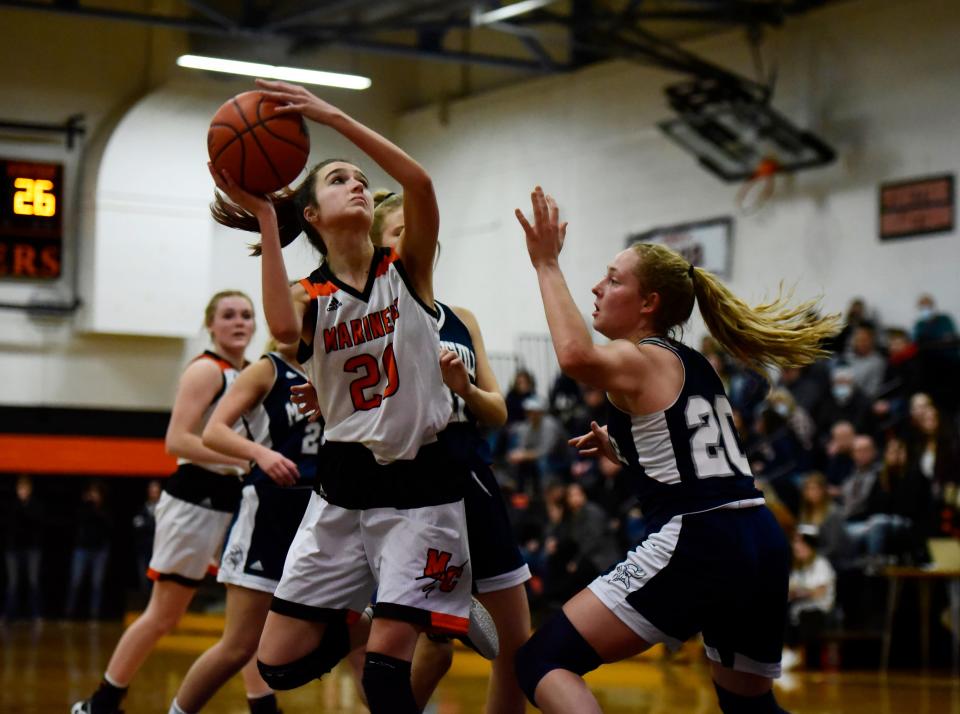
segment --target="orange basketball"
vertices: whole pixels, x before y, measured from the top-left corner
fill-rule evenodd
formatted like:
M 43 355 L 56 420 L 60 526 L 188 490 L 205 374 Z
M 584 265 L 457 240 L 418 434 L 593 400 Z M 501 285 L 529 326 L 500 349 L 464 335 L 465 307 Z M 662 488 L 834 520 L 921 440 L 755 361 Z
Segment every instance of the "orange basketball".
M 296 113 L 276 113 L 277 104 L 265 99 L 261 91 L 248 91 L 235 96 L 222 105 L 213 117 L 208 133 L 208 151 L 211 162 L 217 171 L 225 169 L 240 186 L 251 193 L 260 194 L 271 193 L 289 185 L 304 168 L 309 154 L 309 137 L 302 117 Z

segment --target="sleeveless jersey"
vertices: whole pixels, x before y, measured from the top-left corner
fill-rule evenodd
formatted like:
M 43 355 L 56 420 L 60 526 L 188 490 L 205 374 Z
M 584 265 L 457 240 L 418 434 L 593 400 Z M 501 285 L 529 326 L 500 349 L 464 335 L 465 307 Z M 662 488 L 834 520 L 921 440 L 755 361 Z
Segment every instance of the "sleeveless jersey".
M 211 360 L 220 368 L 223 379 L 221 387 L 203 414 L 200 425 L 200 433 L 205 427 L 219 400 L 240 373 L 232 364 L 212 351 L 206 350 L 200 355 L 193 359 L 191 363 L 204 359 Z M 242 476 L 246 471 L 240 467 L 231 465 L 205 462 L 196 462 L 183 458 L 177 458 L 177 465 L 193 464 L 211 472 L 225 475 Z M 239 433 L 244 433 L 244 422 L 240 420 L 233 425 L 233 429 Z
M 312 299 L 305 319 L 314 321 L 314 344 L 302 347 L 299 358 L 317 392 L 320 410 L 325 420 L 324 441 L 358 443 L 370 450 L 379 465 L 414 458 L 422 445 L 432 443 L 450 418 L 451 407 L 439 368 L 438 314 L 417 297 L 395 252 L 389 248 L 377 248 L 362 293 L 334 277 L 325 263 L 301 283 Z
M 245 418 L 251 439 L 282 454 L 297 464 L 300 475 L 299 486 L 312 485 L 316 470 L 316 456 L 322 434 L 322 421 L 308 422 L 306 417 L 300 413 L 290 399 L 292 387 L 307 383 L 308 379 L 298 366 L 293 365 L 278 353 L 271 352 L 260 358 L 272 361 L 275 374 L 273 385 L 260 404 L 250 411 Z M 272 480 L 256 466 L 246 478 L 246 483 L 259 483 Z
M 708 361 L 699 353 L 680 343 L 660 338 L 646 338 L 639 343 L 656 345 L 674 353 L 681 362 L 684 373 L 683 385 L 677 400 L 665 410 L 645 415 L 630 415 L 609 402 L 608 434 L 620 460 L 630 471 L 645 519 L 652 524 L 662 522 L 680 514 L 697 512 L 725 506 L 752 506 L 764 504 L 763 497 L 754 484 L 748 460 L 744 454 L 732 421 L 732 410 L 719 377 Z
M 479 458 L 482 463 L 488 464 L 492 463 L 492 457 L 488 443 L 482 436 L 478 427 L 476 418 L 470 411 L 463 399 L 451 390 L 447 389 L 451 402 L 451 416 L 444 434 L 458 454 Z M 470 381 L 475 385 L 477 380 L 476 368 L 477 362 L 473 342 L 468 329 L 452 308 L 437 301 L 436 305 L 440 313 L 439 328 L 440 346 L 457 354 L 466 367 Z

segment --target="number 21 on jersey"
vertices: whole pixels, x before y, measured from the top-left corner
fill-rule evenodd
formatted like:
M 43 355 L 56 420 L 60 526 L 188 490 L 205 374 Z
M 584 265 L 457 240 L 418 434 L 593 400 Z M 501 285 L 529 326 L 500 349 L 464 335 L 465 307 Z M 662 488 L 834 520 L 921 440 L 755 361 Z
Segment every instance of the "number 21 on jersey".
M 733 411 L 726 396 L 718 394 L 714 399 L 713 404 L 705 397 L 697 395 L 689 398 L 684 412 L 687 426 L 695 430 L 690 438 L 690 447 L 693 464 L 698 478 L 722 477 L 735 475 L 734 468 L 746 477 L 751 475 L 749 461 L 740 449 L 733 425 Z

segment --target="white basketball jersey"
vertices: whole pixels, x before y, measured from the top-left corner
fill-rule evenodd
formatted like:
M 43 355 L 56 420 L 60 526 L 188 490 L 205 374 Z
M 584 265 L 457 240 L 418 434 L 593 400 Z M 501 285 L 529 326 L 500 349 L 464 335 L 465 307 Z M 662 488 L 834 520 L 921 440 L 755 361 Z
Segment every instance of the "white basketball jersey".
M 412 291 L 400 260 L 390 248 L 376 249 L 363 293 L 339 281 L 324 264 L 301 283 L 313 299 L 305 319 L 315 320 L 314 338 L 309 358 L 301 354 L 302 364 L 317 392 L 320 410 L 325 422 L 324 440 L 361 443 L 372 452 L 380 464 L 415 457 L 421 445 L 433 442 L 450 417 L 451 408 L 439 367 L 438 315 Z
M 193 360 L 208 359 L 217 364 L 223 375 L 223 385 L 203 414 L 199 428 L 201 434 L 220 399 L 239 374 L 238 370 L 230 363 L 212 351 L 208 350 Z M 212 472 L 234 476 L 241 476 L 247 471 L 239 466 L 207 462 L 198 462 L 183 458 L 177 458 L 177 465 L 194 464 Z M 233 425 L 233 430 L 243 435 L 247 436 L 242 418 Z

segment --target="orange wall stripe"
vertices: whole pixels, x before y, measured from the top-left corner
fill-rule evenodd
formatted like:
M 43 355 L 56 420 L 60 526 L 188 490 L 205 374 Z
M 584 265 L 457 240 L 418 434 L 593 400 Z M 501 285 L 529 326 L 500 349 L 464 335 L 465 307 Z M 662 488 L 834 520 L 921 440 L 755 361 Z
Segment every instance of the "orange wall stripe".
M 111 437 L 33 435 L 20 434 L 0 434 L 0 472 L 48 474 L 148 476 L 167 476 L 176 469 L 176 459 L 165 453 L 163 439 Z

